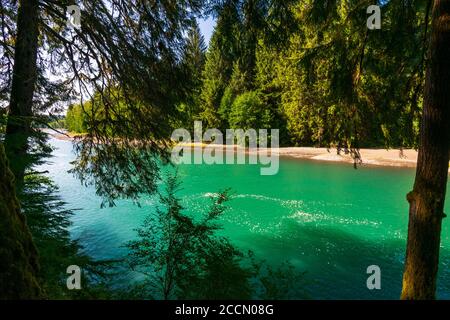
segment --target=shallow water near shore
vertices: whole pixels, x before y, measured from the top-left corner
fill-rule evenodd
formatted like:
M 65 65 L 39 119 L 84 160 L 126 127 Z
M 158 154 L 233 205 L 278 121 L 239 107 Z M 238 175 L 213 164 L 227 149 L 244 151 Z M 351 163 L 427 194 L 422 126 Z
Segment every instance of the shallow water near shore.
M 365 167 L 355 170 L 352 165 L 344 163 L 328 163 L 304 160 L 281 158 L 279 173 L 273 176 L 260 176 L 260 166 L 250 165 L 178 165 L 179 175 L 183 184 L 179 194 L 187 210 L 193 214 L 203 212 L 209 202 L 209 195 L 230 187 L 233 193 L 227 212 L 220 221 L 223 226 L 220 234 L 228 237 L 232 243 L 243 251 L 252 250 L 258 259 L 264 259 L 273 266 L 288 260 L 300 272 L 306 271 L 305 282 L 301 284 L 310 297 L 316 299 L 398 299 L 400 294 L 408 215 L 407 192 L 411 191 L 415 170 L 410 168 Z M 127 252 L 122 245 L 127 241 L 135 238 L 135 228 L 139 227 L 145 216 L 155 210 L 158 201 L 152 197 L 142 199 L 140 208 L 128 201 L 119 201 L 116 207 L 100 209 L 101 199 L 95 195 L 95 188 L 85 188 L 68 172 L 73 155 L 71 142 L 51 138 L 51 144 L 55 147 L 53 164 L 44 167 L 60 188 L 61 195 L 71 209 L 78 209 L 72 219 L 71 235 L 75 238 L 79 238 L 86 253 L 97 259 L 122 258 Z M 450 300 L 450 243 L 448 220 L 443 221 L 440 270 L 438 281 L 438 298 Z M 368 290 L 366 284 L 367 277 L 366 270 L 369 265 L 378 265 L 381 269 L 381 290 Z M 450 211 L 450 197 L 447 197 L 446 212 Z

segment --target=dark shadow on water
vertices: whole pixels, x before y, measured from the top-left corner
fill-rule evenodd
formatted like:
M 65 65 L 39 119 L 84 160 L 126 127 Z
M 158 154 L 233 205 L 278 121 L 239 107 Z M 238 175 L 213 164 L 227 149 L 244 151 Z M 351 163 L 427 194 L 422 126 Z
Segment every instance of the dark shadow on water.
M 292 249 L 299 253 L 295 256 L 290 256 L 288 260 L 294 263 L 300 261 L 302 271 L 307 271 L 305 278 L 307 286 L 305 291 L 314 299 L 399 299 L 401 290 L 404 254 L 406 241 L 389 239 L 377 242 L 369 241 L 345 231 L 334 228 L 321 226 L 308 226 L 297 226 L 297 232 L 290 233 L 290 242 L 295 243 L 297 247 Z M 449 270 L 450 260 L 450 250 L 441 248 L 441 258 L 438 282 L 438 299 L 450 299 L 450 274 Z M 367 288 L 366 282 L 370 274 L 365 273 L 369 265 L 378 265 L 381 270 L 381 290 L 371 290 Z M 269 241 L 279 241 L 269 236 L 261 236 L 256 241 L 263 243 Z M 292 300 L 300 297 L 291 296 Z

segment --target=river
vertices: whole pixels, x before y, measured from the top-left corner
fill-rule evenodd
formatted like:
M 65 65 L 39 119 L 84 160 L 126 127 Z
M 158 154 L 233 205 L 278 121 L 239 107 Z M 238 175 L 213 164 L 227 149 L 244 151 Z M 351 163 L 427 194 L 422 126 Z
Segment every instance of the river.
M 306 271 L 304 286 L 310 297 L 317 299 L 397 299 L 400 295 L 408 216 L 407 192 L 411 190 L 415 171 L 407 168 L 363 167 L 356 170 L 350 165 L 281 158 L 279 174 L 261 177 L 258 165 L 180 165 L 178 169 L 183 188 L 180 192 L 185 208 L 194 214 L 203 210 L 209 200 L 208 196 L 225 188 L 232 188 L 233 196 L 228 209 L 220 221 L 223 226 L 220 234 L 227 236 L 233 244 L 244 251 L 252 250 L 257 257 L 275 265 L 287 260 L 299 271 Z M 81 186 L 80 182 L 67 172 L 74 157 L 71 142 L 52 138 L 50 142 L 55 149 L 51 163 L 43 166 L 59 187 L 61 196 L 71 209 L 76 209 L 71 230 L 72 237 L 80 240 L 86 253 L 97 259 L 121 258 L 127 253 L 122 244 L 136 237 L 134 229 L 138 227 L 148 213 L 154 211 L 157 204 L 155 196 L 142 199 L 140 209 L 130 201 L 119 201 L 116 207 L 100 209 L 101 199 L 95 195 L 95 189 Z M 438 281 L 438 298 L 450 300 L 450 244 L 448 218 L 443 221 L 440 270 Z M 369 265 L 378 265 L 381 270 L 381 290 L 369 290 L 366 285 L 367 276 L 366 270 Z M 450 197 L 447 197 L 446 212 L 450 212 Z

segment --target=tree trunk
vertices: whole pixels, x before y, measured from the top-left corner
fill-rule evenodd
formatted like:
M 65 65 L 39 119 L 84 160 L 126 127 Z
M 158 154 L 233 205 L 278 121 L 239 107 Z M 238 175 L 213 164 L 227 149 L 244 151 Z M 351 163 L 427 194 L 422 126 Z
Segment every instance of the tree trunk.
M 6 156 L 4 148 L 0 144 L 0 295 L 0 299 L 33 299 L 42 297 L 42 291 L 38 281 L 39 264 L 37 251 L 33 242 L 32 237 L 18 203 L 14 186 L 14 176 L 20 191 L 23 183 L 25 169 L 29 163 L 27 155 L 28 147 L 28 139 L 31 133 L 32 105 L 37 76 L 38 15 L 38 0 L 21 0 L 19 5 L 17 25 L 17 38 L 15 44 L 15 52 L 11 95 L 5 139 Z M 10 159 L 12 174 L 8 166 L 6 155 Z
M 407 248 L 405 266 L 403 278 L 402 299 L 435 299 L 436 283 L 439 259 L 440 237 L 442 220 L 445 216 L 443 211 L 445 199 L 449 164 L 450 134 L 450 0 L 436 0 L 434 1 L 429 61 L 426 77 L 423 115 L 421 127 L 420 145 L 415 182 L 413 190 L 407 197 L 410 204 Z
M 18 12 L 17 29 L 17 38 L 15 44 L 15 49 L 13 73 L 8 119 L 5 138 L 5 145 L 6 153 L 10 163 L 10 167 L 15 177 L 16 186 L 20 191 L 23 184 L 24 174 L 26 168 L 30 162 L 30 158 L 27 154 L 28 148 L 28 139 L 31 134 L 31 124 L 33 113 L 32 106 L 37 77 L 37 59 L 38 37 L 38 21 L 39 17 L 38 0 L 21 0 Z
M 3 145 L 0 145 L 0 299 L 34 299 L 42 297 L 42 292 L 37 277 L 39 269 L 37 252 L 32 240 L 32 237 L 26 224 L 24 215 L 21 213 L 19 204 L 15 194 L 13 182 L 13 176 L 8 167 Z

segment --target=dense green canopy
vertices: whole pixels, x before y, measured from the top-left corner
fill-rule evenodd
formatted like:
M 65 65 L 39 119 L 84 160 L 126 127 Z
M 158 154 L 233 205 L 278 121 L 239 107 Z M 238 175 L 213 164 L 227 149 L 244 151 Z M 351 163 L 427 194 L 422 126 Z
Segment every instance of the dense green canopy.
M 257 91 L 272 115 L 270 127 L 279 127 L 285 137 L 284 144 L 325 146 L 334 145 L 352 149 L 362 147 L 375 146 L 416 147 L 417 143 L 420 111 L 422 107 L 422 92 L 424 69 L 424 41 L 428 23 L 426 19 L 427 8 L 425 1 L 390 1 L 382 6 L 382 30 L 369 30 L 366 25 L 368 17 L 366 10 L 372 1 L 309 1 L 286 2 L 294 28 L 279 31 L 279 35 L 288 39 L 281 44 L 267 36 L 270 14 L 255 15 L 247 8 L 251 5 L 263 9 L 265 1 L 226 2 L 228 6 L 218 12 L 218 21 L 207 54 L 207 59 L 204 71 L 202 97 L 203 118 L 209 126 L 234 125 L 228 122 L 229 115 L 237 112 L 232 106 L 235 98 L 250 91 Z M 271 23 L 281 25 L 285 22 L 272 17 Z M 252 115 L 259 117 L 262 111 L 255 106 L 258 111 Z

